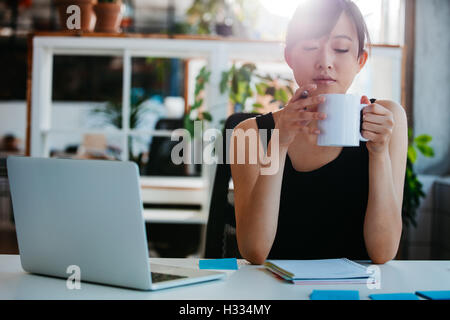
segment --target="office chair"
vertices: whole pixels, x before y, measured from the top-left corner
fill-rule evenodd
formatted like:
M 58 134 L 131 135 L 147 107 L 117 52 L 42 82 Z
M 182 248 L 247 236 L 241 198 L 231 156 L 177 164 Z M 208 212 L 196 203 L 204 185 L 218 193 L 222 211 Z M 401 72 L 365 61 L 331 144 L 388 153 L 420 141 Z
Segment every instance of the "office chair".
M 235 227 L 236 229 L 234 206 L 228 202 L 228 194 L 229 184 L 231 177 L 231 171 L 229 163 L 224 159 L 223 164 L 217 164 L 212 194 L 208 221 L 207 226 L 205 253 L 205 258 L 223 258 L 230 257 L 241 258 L 237 244 Z M 258 115 L 254 113 L 235 113 L 229 117 L 226 121 L 223 133 L 223 156 L 227 155 L 226 149 L 227 143 L 226 129 L 234 129 L 240 122 Z
M 154 136 L 149 147 L 150 152 L 148 161 L 144 169 L 144 175 L 159 176 L 186 176 L 186 170 L 184 164 L 175 165 L 171 160 L 171 150 L 179 141 L 171 141 L 171 137 L 164 137 Z M 173 130 L 183 128 L 183 119 L 163 118 L 165 119 L 159 119 L 155 127 L 158 130 Z

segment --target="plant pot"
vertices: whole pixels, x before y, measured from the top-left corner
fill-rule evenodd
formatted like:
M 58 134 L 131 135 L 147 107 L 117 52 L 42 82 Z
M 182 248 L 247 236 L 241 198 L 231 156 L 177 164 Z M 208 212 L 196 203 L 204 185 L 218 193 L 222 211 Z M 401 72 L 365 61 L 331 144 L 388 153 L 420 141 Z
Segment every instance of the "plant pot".
M 65 31 L 79 31 L 92 32 L 94 29 L 96 21 L 96 17 L 93 10 L 93 0 L 56 0 L 55 2 L 58 9 L 59 13 L 60 28 Z M 69 29 L 67 23 L 74 13 L 74 11 L 70 11 L 67 14 L 67 8 L 72 5 L 77 5 L 80 9 L 80 28 Z
M 97 17 L 97 21 L 95 27 L 95 32 L 103 32 L 116 33 L 120 31 L 119 29 L 122 17 L 121 7 L 121 3 L 99 3 L 94 6 L 94 11 Z
M 226 37 L 234 35 L 233 34 L 233 29 L 232 25 L 230 25 L 223 23 L 217 23 L 215 26 L 216 32 L 218 35 Z

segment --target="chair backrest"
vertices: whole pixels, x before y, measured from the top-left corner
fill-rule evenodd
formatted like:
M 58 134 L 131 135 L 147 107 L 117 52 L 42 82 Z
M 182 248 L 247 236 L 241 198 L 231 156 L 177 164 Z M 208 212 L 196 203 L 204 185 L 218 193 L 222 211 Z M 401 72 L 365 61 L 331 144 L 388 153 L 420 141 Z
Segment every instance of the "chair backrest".
M 187 173 L 184 164 L 175 165 L 171 160 L 171 151 L 178 141 L 172 141 L 170 137 L 162 137 L 157 136 L 153 137 L 149 147 L 149 156 L 148 161 L 144 169 L 144 175 L 161 176 L 183 176 Z M 163 118 L 165 119 L 159 119 L 155 127 L 156 130 L 175 130 L 183 127 L 183 119 Z
M 228 198 L 229 183 L 231 178 L 231 171 L 229 163 L 225 158 L 222 164 L 217 164 L 211 200 L 210 209 L 207 226 L 205 254 L 205 258 L 219 258 L 232 257 L 241 258 L 238 250 L 235 232 L 236 223 L 235 218 L 234 206 L 229 203 Z M 225 157 L 228 153 L 226 147 L 230 144 L 227 140 L 226 130 L 235 128 L 240 122 L 258 115 L 254 113 L 235 113 L 228 118 L 225 124 L 223 135 L 223 154 Z

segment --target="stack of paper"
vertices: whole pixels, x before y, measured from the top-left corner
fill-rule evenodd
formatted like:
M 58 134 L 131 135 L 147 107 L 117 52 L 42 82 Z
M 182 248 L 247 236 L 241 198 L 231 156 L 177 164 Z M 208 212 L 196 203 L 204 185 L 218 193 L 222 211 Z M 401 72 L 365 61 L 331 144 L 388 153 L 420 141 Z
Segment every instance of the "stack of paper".
M 264 265 L 269 270 L 283 278 L 296 284 L 356 284 L 360 283 L 371 284 L 375 283 L 375 279 L 372 272 L 366 267 L 345 258 L 340 259 L 306 260 L 267 260 Z

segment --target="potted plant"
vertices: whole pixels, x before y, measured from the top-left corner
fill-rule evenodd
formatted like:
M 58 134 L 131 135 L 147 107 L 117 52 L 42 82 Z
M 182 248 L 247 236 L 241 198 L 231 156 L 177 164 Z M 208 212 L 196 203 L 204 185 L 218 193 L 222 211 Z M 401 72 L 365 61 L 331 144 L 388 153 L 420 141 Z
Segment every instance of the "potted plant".
M 204 90 L 205 86 L 209 79 L 211 72 L 206 69 L 206 67 L 202 67 L 199 73 L 196 77 L 194 96 L 194 102 L 191 106 L 190 104 L 188 112 L 184 115 L 184 127 L 189 133 L 189 139 L 185 151 L 187 151 L 186 158 L 194 161 L 196 156 L 201 156 L 201 150 L 202 136 L 199 136 L 199 133 L 194 131 L 196 121 L 201 121 L 202 128 L 205 121 L 212 121 L 212 117 L 210 113 L 206 111 L 202 111 Z M 187 175 L 198 175 L 200 170 L 199 164 L 191 163 L 186 164 L 186 171 Z
M 195 121 L 212 121 L 212 117 L 210 113 L 205 111 L 200 111 L 204 101 L 202 97 L 204 91 L 205 85 L 209 80 L 211 72 L 206 69 L 206 67 L 202 67 L 199 73 L 196 77 L 195 89 L 194 94 L 194 104 L 189 107 L 189 110 L 184 117 L 184 124 L 185 128 L 189 131 L 191 137 L 194 137 L 194 125 Z
M 408 252 L 407 247 L 409 234 L 408 230 L 411 226 L 417 227 L 416 217 L 418 209 L 420 205 L 421 199 L 425 197 L 425 193 L 423 191 L 423 185 L 418 179 L 417 175 L 414 170 L 414 164 L 417 158 L 417 150 L 426 157 L 434 157 L 434 149 L 427 144 L 432 140 L 431 136 L 424 134 L 414 137 L 411 129 L 408 129 L 408 135 L 409 143 L 407 155 L 407 161 L 405 177 L 402 210 L 402 218 L 403 224 L 402 237 L 396 259 L 408 259 Z
M 149 112 L 148 106 L 144 103 L 149 97 L 142 88 L 131 88 L 130 104 L 129 125 L 130 129 L 138 128 L 141 123 L 143 116 Z M 108 101 L 104 107 L 96 108 L 92 110 L 92 114 L 101 116 L 103 119 L 105 124 L 108 124 L 120 129 L 122 128 L 122 102 L 114 100 L 112 101 Z M 129 151 L 128 156 L 130 160 L 136 162 L 139 166 L 140 164 L 138 160 L 134 155 L 133 150 L 132 136 L 128 136 Z
M 199 34 L 211 34 L 212 30 L 213 19 L 217 11 L 219 6 L 223 0 L 218 1 L 214 0 L 194 0 L 192 6 L 187 10 L 186 14 L 188 22 L 193 28 L 194 33 Z
M 288 102 L 290 98 L 294 95 L 293 86 L 294 81 L 291 79 L 284 79 L 280 77 L 274 78 L 270 75 L 262 76 L 257 74 L 256 77 L 262 81 L 255 85 L 256 90 L 258 95 L 264 98 L 263 100 L 267 100 L 266 98 L 271 99 L 267 102 L 270 104 L 279 104 L 273 107 L 280 109 L 284 107 Z M 254 110 L 259 110 L 264 108 L 263 103 L 257 102 L 253 104 Z
M 191 33 L 203 35 L 214 34 L 227 37 L 235 34 L 234 22 L 243 19 L 244 13 L 244 1 L 242 0 L 233 1 L 225 0 L 193 0 L 191 7 L 186 12 L 186 22 L 187 26 L 182 29 Z
M 234 64 L 229 71 L 224 71 L 222 74 L 222 78 L 220 84 L 220 91 L 223 95 L 228 90 L 230 102 L 232 103 L 234 112 L 243 112 L 247 110 L 246 105 L 247 99 L 254 97 L 255 90 L 259 97 L 263 99 L 252 104 L 252 108 L 251 112 L 255 113 L 263 110 L 265 106 L 263 104 L 269 104 L 279 102 L 279 108 L 288 102 L 289 96 L 293 94 L 291 86 L 293 80 L 281 79 L 275 79 L 269 75 L 263 76 L 256 73 L 256 65 L 252 63 L 245 63 L 238 69 Z M 253 90 L 252 79 L 253 76 L 260 79 L 261 81 L 255 84 Z M 282 84 L 280 80 L 286 81 L 286 84 Z M 262 100 L 267 100 L 268 97 L 270 100 L 262 102 Z
M 434 149 L 427 144 L 432 141 L 432 137 L 426 134 L 423 134 L 413 138 L 413 134 L 411 129 L 409 129 L 408 134 L 410 143 L 408 147 L 406 172 L 405 177 L 403 202 L 402 211 L 402 217 L 404 225 L 407 227 L 411 224 L 415 227 L 417 226 L 416 219 L 416 212 L 420 204 L 421 198 L 425 197 L 422 187 L 422 183 L 418 179 L 416 174 L 414 171 L 414 164 L 417 158 L 417 150 L 426 157 L 434 157 Z
M 96 16 L 93 9 L 94 1 L 92 0 L 55 0 L 55 3 L 58 9 L 59 14 L 60 28 L 65 31 L 83 31 L 92 32 L 94 29 L 96 21 Z M 76 18 L 74 15 L 78 14 L 77 10 L 73 10 L 73 4 L 79 8 L 79 15 L 80 13 L 79 21 L 80 25 L 78 26 L 74 25 L 71 29 L 71 24 L 75 23 Z
M 95 27 L 95 32 L 101 32 L 116 33 L 120 31 L 119 27 L 121 22 L 122 16 L 121 8 L 122 6 L 121 0 L 98 0 L 98 4 L 94 5 L 94 10 L 97 17 L 97 21 Z
M 251 80 L 256 68 L 255 64 L 251 63 L 245 63 L 238 69 L 234 63 L 230 70 L 223 72 L 220 84 L 220 91 L 223 95 L 228 90 L 230 102 L 232 103 L 234 113 L 235 112 L 243 112 L 245 109 L 246 102 L 248 98 L 253 96 L 253 91 L 251 88 Z

